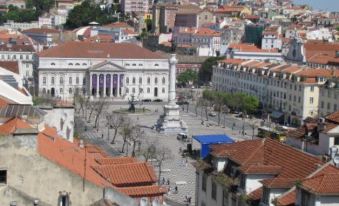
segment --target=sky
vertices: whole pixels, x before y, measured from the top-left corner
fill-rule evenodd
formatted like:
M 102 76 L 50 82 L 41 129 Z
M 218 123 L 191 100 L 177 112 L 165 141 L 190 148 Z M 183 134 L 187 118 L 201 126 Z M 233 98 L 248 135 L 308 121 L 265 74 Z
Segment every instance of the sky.
M 295 4 L 307 4 L 311 6 L 314 10 L 338 11 L 339 13 L 339 0 L 294 0 Z

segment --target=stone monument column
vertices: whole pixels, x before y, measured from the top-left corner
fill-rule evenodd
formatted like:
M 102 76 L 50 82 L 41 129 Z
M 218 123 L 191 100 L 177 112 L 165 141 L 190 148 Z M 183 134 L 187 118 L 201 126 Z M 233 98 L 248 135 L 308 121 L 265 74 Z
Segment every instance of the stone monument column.
M 169 85 L 168 102 L 169 103 L 164 106 L 164 112 L 159 118 L 157 122 L 157 127 L 156 127 L 159 132 L 170 133 L 176 133 L 187 132 L 187 128 L 186 124 L 180 117 L 180 109 L 178 105 L 176 103 L 176 66 L 177 62 L 176 55 L 172 54 L 169 60 Z

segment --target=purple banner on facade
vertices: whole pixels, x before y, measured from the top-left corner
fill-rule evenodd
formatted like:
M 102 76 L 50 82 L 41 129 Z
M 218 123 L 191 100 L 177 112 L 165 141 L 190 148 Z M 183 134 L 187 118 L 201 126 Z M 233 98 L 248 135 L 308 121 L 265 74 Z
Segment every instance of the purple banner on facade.
M 124 74 L 120 74 L 120 88 L 124 87 L 123 86 L 124 78 Z
M 97 76 L 98 75 L 94 74 L 92 76 L 92 88 L 96 88 L 97 86 Z
M 117 88 L 117 84 L 118 76 L 119 75 L 115 74 L 113 76 L 113 88 Z
M 104 74 L 100 74 L 99 77 L 99 88 L 103 88 L 104 84 Z
M 111 76 L 112 75 L 108 74 L 106 76 L 106 88 L 111 88 Z

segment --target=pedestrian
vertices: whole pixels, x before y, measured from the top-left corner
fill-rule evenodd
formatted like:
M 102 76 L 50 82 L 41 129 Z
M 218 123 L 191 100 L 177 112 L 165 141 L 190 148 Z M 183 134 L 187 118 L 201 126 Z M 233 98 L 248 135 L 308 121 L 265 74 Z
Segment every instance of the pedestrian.
M 187 199 L 188 201 L 187 200 L 188 204 L 191 204 L 191 197 L 190 195 Z
M 166 184 L 165 183 L 165 178 L 163 176 L 162 181 L 162 185 Z
M 188 160 L 186 156 L 185 163 L 185 167 L 189 166 L 188 165 Z
M 103 139 L 104 138 L 104 134 L 102 132 L 101 138 Z
M 170 185 L 170 181 L 168 177 L 167 181 L 167 185 Z
M 176 185 L 174 189 L 176 194 L 177 192 L 178 194 L 178 187 Z
M 182 152 L 182 148 L 180 146 L 179 148 L 179 154 L 183 153 Z

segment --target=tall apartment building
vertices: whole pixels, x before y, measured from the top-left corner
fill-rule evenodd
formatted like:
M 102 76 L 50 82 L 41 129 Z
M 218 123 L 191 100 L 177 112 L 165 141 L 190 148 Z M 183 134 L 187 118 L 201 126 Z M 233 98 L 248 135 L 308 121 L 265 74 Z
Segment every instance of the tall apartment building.
M 339 78 L 334 79 L 336 78 L 328 80 L 324 86 L 320 88 L 319 107 L 319 114 L 320 116 L 324 116 L 329 114 L 333 112 L 339 111 Z M 339 70 L 334 70 L 336 72 L 332 75 L 339 77 Z
M 121 3 L 121 9 L 124 14 L 135 12 L 140 13 L 144 13 L 148 12 L 149 6 L 149 2 L 144 0 L 122 0 Z
M 307 117 L 316 117 L 319 113 L 319 101 L 320 89 L 329 78 L 339 75 L 328 69 L 313 69 L 285 64 L 276 64 L 251 60 L 248 61 L 236 59 L 227 59 L 221 62 L 214 69 L 212 79 L 213 85 L 216 90 L 230 92 L 243 92 L 258 97 L 264 108 L 268 108 L 283 119 L 283 123 L 298 125 Z

